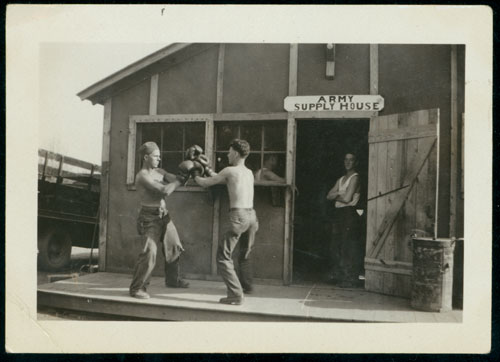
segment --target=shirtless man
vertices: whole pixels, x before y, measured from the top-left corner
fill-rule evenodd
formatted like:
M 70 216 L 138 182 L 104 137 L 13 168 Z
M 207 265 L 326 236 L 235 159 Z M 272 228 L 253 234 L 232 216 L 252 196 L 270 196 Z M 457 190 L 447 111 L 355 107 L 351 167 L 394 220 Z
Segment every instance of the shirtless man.
M 156 260 L 157 245 L 162 244 L 165 257 L 165 235 L 180 244 L 177 231 L 168 213 L 164 199 L 172 193 L 181 183 L 177 176 L 169 173 L 158 167 L 160 160 L 160 150 L 155 142 L 146 142 L 139 149 L 143 162 L 143 166 L 136 176 L 136 189 L 139 196 L 141 207 L 137 223 L 138 232 L 145 237 L 145 246 L 136 263 L 132 282 L 129 289 L 130 296 L 141 299 L 147 299 L 150 295 L 146 292 Z M 179 257 L 169 263 L 165 262 L 165 284 L 170 287 L 185 288 L 190 284 L 179 278 Z
M 195 180 L 201 187 L 207 187 L 217 184 L 227 184 L 230 204 L 229 221 L 229 230 L 219 242 L 216 259 L 220 273 L 227 287 L 227 297 L 222 298 L 218 301 L 223 304 L 240 305 L 243 301 L 243 293 L 252 293 L 252 272 L 250 255 L 258 228 L 258 221 L 253 207 L 254 187 L 254 177 L 252 171 L 245 166 L 245 160 L 249 154 L 250 147 L 247 141 L 236 139 L 231 142 L 229 148 L 228 159 L 230 166 L 226 167 L 219 173 L 206 178 L 195 176 Z M 239 262 L 240 274 L 239 279 L 235 271 L 232 259 L 232 254 L 237 244 L 240 240 Z

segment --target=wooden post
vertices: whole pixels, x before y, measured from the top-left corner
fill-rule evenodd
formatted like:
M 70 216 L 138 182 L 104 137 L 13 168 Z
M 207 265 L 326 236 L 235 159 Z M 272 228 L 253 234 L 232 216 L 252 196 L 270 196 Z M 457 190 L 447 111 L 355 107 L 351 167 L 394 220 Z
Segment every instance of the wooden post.
M 457 186 L 458 176 L 457 172 L 458 166 L 457 161 L 458 153 L 458 123 L 457 100 L 457 45 L 451 45 L 451 114 L 451 152 L 450 156 L 451 160 L 450 171 L 450 206 L 449 237 L 456 237 L 456 223 L 457 201 Z
M 101 177 L 100 188 L 100 204 L 99 227 L 99 271 L 105 271 L 106 265 L 106 252 L 108 217 L 109 193 L 109 170 L 110 166 L 109 162 L 110 150 L 111 114 L 112 103 L 111 99 L 107 99 L 104 105 L 103 132 L 102 155 Z
M 158 92 L 158 86 L 159 74 L 155 74 L 151 77 L 150 94 L 150 98 L 149 115 L 157 115 Z
M 222 108 L 223 96 L 223 88 L 224 68 L 225 48 L 225 44 L 220 44 L 219 48 L 218 61 L 217 85 L 217 94 L 216 113 L 222 113 L 223 107 Z
M 371 44 L 370 47 L 370 95 L 377 95 L 379 91 L 378 87 L 379 79 L 379 65 L 378 48 L 378 44 Z
M 295 181 L 294 177 L 295 171 L 295 161 L 296 125 L 296 121 L 293 116 L 289 116 L 287 120 L 287 142 L 286 165 L 286 183 L 292 186 L 286 188 L 285 195 L 285 216 L 283 273 L 284 285 L 291 285 L 293 272 L 293 229 L 294 211 Z M 298 44 L 290 44 L 289 76 L 289 96 L 293 96 L 297 95 L 298 50 Z
M 216 256 L 219 238 L 220 216 L 220 195 L 217 191 L 211 194 L 215 195 L 214 201 L 213 212 L 212 237 L 211 271 L 212 276 L 217 274 Z M 225 48 L 225 44 L 220 44 L 219 47 L 218 61 L 216 99 L 216 113 L 220 115 L 223 111 L 223 88 L 224 68 Z M 214 122 L 213 119 L 207 122 L 206 127 L 206 151 L 208 159 L 212 161 L 212 165 L 215 165 L 216 160 L 215 159 L 216 154 L 214 149 Z

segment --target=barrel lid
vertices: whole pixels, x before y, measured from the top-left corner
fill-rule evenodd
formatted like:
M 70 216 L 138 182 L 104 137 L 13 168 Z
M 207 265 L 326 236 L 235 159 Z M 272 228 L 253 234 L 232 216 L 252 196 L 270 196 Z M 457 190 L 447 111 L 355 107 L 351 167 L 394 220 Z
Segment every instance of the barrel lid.
M 441 238 L 423 237 L 417 237 L 413 238 L 413 241 L 419 241 L 431 243 L 442 244 L 450 244 L 456 240 L 457 239 L 447 238 Z

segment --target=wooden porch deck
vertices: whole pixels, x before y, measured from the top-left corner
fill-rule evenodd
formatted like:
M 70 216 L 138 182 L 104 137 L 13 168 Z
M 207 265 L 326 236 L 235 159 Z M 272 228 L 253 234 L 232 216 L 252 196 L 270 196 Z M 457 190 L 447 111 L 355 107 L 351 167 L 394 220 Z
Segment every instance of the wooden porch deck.
M 37 286 L 38 306 L 43 306 L 84 312 L 158 320 L 199 321 L 263 321 L 350 322 L 385 322 L 414 323 L 418 322 L 433 323 L 447 322 L 456 323 L 462 322 L 462 311 L 456 310 L 445 313 L 422 312 L 413 310 L 408 299 L 387 296 L 369 292 L 359 289 L 341 289 L 324 285 L 298 286 L 284 286 L 256 285 L 254 293 L 245 297 L 244 305 L 239 306 L 223 305 L 218 302 L 219 298 L 225 295 L 225 285 L 221 282 L 212 281 L 190 280 L 190 289 L 179 289 L 165 288 L 161 277 L 153 277 L 148 291 L 152 297 L 147 300 L 140 300 L 128 296 L 128 287 L 131 279 L 131 275 L 100 272 Z

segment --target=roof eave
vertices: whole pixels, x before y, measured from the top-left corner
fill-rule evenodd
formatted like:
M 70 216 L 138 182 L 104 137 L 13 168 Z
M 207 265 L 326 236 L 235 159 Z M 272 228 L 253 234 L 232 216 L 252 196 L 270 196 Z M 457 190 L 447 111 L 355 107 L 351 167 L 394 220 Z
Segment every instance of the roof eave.
M 108 88 L 136 72 L 141 70 L 191 45 L 191 43 L 175 43 L 161 49 L 156 52 L 145 57 L 114 73 L 100 81 L 79 92 L 77 95 L 82 100 L 89 100 L 94 104 L 98 103 L 103 104 L 105 100 L 98 94 L 101 94 Z

